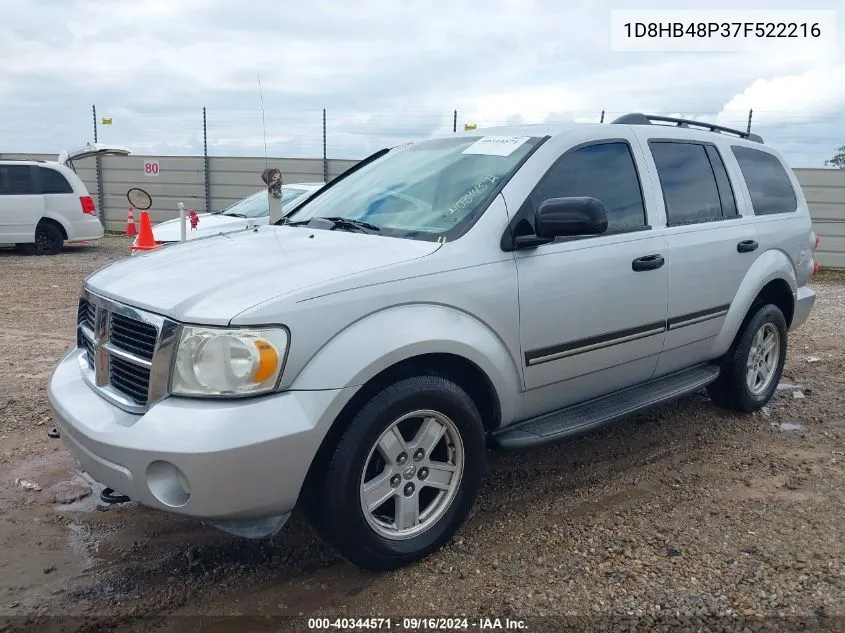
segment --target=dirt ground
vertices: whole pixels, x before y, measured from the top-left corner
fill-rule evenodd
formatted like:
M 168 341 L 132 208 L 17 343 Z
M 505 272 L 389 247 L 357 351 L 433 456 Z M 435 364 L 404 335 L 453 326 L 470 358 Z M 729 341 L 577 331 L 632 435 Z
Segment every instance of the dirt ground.
M 819 296 L 809 323 L 791 335 L 783 386 L 763 412 L 743 417 L 715 409 L 704 394 L 697 394 L 573 441 L 515 454 L 489 453 L 483 492 L 468 523 L 443 551 L 408 569 L 382 574 L 365 573 L 336 558 L 297 516 L 271 541 L 245 541 L 220 533 L 200 523 L 129 504 L 106 507 L 59 441 L 46 438 L 51 422 L 45 387 L 52 367 L 73 342 L 76 300 L 85 275 L 129 253 L 127 240 L 109 237 L 97 244 L 73 247 L 54 257 L 28 257 L 0 249 L 0 575 L 0 630 L 137 630 L 222 632 L 286 630 L 291 622 L 267 616 L 468 616 L 471 630 L 485 617 L 529 618 L 524 631 L 553 630 L 561 621 L 547 616 L 569 616 L 572 630 L 845 630 L 845 275 L 823 274 L 813 284 Z M 201 620 L 197 616 L 256 616 L 264 619 Z M 38 490 L 23 488 L 17 479 L 37 485 Z

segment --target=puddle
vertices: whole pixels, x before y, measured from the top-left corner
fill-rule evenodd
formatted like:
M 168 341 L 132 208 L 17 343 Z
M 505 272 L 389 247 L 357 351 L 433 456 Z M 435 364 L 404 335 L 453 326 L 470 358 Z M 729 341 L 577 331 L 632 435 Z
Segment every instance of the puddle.
M 784 422 L 782 423 L 772 425 L 775 429 L 783 431 L 796 431 L 805 430 L 806 428 L 805 426 L 800 424 Z

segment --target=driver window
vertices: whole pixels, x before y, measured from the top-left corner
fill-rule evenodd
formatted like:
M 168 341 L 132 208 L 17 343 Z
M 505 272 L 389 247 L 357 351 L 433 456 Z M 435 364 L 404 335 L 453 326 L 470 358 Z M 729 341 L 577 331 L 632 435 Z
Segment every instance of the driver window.
M 551 167 L 531 194 L 530 201 L 535 211 L 546 198 L 591 196 L 602 201 L 606 209 L 608 221 L 608 233 L 642 229 L 647 226 L 644 203 L 638 175 L 629 146 L 624 142 L 607 142 L 583 147 L 567 152 Z

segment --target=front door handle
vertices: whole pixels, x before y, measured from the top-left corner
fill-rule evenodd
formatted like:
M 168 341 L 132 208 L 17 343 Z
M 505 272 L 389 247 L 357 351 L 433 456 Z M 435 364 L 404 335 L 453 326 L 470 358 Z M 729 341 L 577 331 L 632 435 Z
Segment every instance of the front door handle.
M 664 265 L 664 259 L 660 254 L 655 254 L 636 258 L 632 263 L 632 269 L 637 272 L 642 271 L 656 270 Z
M 757 249 L 759 245 L 755 240 L 743 240 L 737 244 L 737 251 L 740 253 L 746 253 L 751 252 Z

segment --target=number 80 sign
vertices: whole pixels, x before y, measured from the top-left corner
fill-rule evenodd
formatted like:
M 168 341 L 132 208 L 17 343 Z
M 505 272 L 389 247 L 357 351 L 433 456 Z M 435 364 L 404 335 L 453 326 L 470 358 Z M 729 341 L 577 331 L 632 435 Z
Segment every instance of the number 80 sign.
M 159 171 L 159 161 L 144 161 L 144 174 L 147 176 L 158 176 L 160 172 Z

